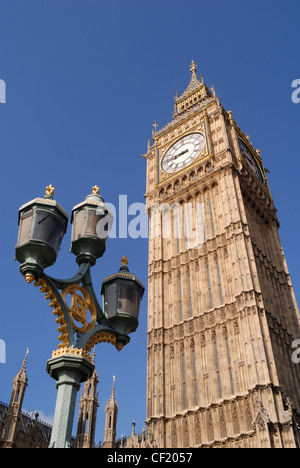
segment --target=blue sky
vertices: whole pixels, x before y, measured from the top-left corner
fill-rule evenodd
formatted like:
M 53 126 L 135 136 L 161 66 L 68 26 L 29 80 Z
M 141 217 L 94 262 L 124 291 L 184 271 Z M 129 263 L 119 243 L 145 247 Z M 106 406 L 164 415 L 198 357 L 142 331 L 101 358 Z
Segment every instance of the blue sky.
M 266 167 L 271 170 L 269 180 L 281 224 L 280 234 L 297 296 L 300 292 L 299 253 L 299 125 L 300 105 L 292 102 L 292 81 L 300 79 L 299 58 L 299 1 L 254 1 L 150 0 L 0 0 L 0 78 L 6 82 L 6 104 L 0 104 L 0 123 L 1 265 L 0 339 L 6 342 L 7 362 L 0 365 L 0 400 L 9 401 L 12 381 L 29 346 L 28 367 L 29 386 L 24 403 L 25 410 L 41 410 L 49 418 L 53 417 L 56 395 L 55 382 L 45 373 L 46 363 L 58 343 L 55 320 L 47 303 L 37 289 L 26 284 L 19 272 L 19 265 L 13 260 L 16 241 L 18 208 L 24 203 L 43 194 L 46 186 L 52 184 L 56 187 L 55 198 L 69 212 L 89 194 L 93 185 L 98 184 L 105 200 L 118 206 L 119 195 L 127 195 L 129 203 L 144 203 L 146 166 L 143 158 L 155 120 L 161 128 L 172 119 L 175 90 L 183 92 L 190 81 L 190 60 L 195 60 L 207 86 L 214 85 L 223 106 L 231 111 L 240 127 L 250 135 L 252 143 L 260 150 Z M 133 418 L 141 432 L 146 415 L 146 331 L 147 299 L 145 295 L 141 312 L 141 324 L 130 345 L 119 354 L 111 345 L 98 345 L 96 363 L 100 379 L 100 403 L 96 442 L 103 439 L 105 405 L 110 395 L 112 377 L 116 374 L 116 395 L 120 407 L 118 434 L 130 434 Z M 132 271 L 147 284 L 147 239 L 117 239 L 109 240 L 106 254 L 93 269 L 94 288 L 99 292 L 104 278 L 116 271 L 124 254 L 128 255 Z M 47 272 L 54 276 L 71 276 L 75 268 L 75 258 L 70 252 L 70 225 L 57 261 Z

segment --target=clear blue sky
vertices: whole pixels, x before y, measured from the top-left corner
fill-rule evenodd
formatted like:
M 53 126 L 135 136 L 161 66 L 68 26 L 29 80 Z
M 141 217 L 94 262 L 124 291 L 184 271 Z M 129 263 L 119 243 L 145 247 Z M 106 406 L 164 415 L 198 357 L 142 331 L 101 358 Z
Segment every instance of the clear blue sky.
M 293 104 L 291 82 L 300 78 L 299 59 L 299 1 L 216 0 L 212 2 L 195 0 L 0 0 L 0 78 L 6 81 L 8 102 L 0 105 L 1 278 L 0 339 L 6 340 L 7 364 L 0 364 L 0 400 L 9 401 L 12 380 L 20 367 L 28 345 L 29 349 L 28 366 L 29 387 L 24 402 L 24 409 L 41 411 L 49 418 L 53 417 L 56 395 L 55 383 L 45 371 L 47 361 L 58 344 L 55 321 L 47 302 L 33 285 L 28 286 L 19 273 L 19 264 L 13 261 L 17 232 L 18 207 L 43 193 L 46 185 L 54 184 L 56 200 L 70 213 L 73 206 L 82 201 L 93 185 L 98 184 L 105 199 L 117 205 L 120 193 L 128 196 L 128 203 L 144 202 L 146 166 L 141 156 L 146 150 L 155 119 L 162 126 L 171 121 L 175 91 L 183 92 L 189 83 L 191 60 L 195 60 L 208 86 L 213 84 L 224 108 L 231 110 L 240 127 L 251 136 L 251 141 L 261 152 L 266 167 L 271 170 L 269 181 L 282 226 L 280 232 L 296 293 L 300 297 L 299 248 L 299 125 L 300 105 Z M 120 407 L 118 434 L 130 434 L 133 418 L 141 432 L 146 415 L 146 332 L 147 296 L 141 310 L 141 324 L 130 345 L 119 354 L 111 345 L 98 345 L 96 363 L 100 379 L 100 403 L 96 442 L 103 440 L 105 405 L 110 395 L 112 376 L 116 375 L 116 395 Z M 125 254 L 129 257 L 131 269 L 147 284 L 147 239 L 114 239 L 109 242 L 107 252 L 92 271 L 95 287 L 99 291 L 103 279 L 119 267 L 119 259 Z M 71 230 L 69 225 L 56 265 L 48 270 L 50 275 L 70 277 L 74 272 L 75 258 L 69 251 Z

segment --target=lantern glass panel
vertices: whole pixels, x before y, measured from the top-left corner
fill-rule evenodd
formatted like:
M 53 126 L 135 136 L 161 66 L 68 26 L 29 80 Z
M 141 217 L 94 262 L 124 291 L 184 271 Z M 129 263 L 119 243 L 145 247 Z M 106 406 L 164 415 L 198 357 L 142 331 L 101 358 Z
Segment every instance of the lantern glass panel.
M 106 293 L 105 302 L 106 300 L 105 310 L 108 317 L 109 318 L 110 318 L 116 314 L 117 304 L 117 283 L 113 283 L 106 287 Z
M 108 216 L 93 210 L 89 212 L 88 216 L 88 220 L 86 232 L 88 234 L 93 235 L 99 238 L 100 239 L 107 241 L 108 236 L 110 231 L 109 225 L 109 221 Z
M 73 225 L 74 232 L 73 239 L 74 240 L 80 239 L 84 234 L 84 227 L 85 223 L 86 211 L 85 209 L 82 209 L 75 214 L 75 219 Z
M 97 228 L 99 221 L 101 221 L 102 216 L 97 214 L 97 212 L 93 210 L 94 211 L 89 211 L 88 217 L 88 221 L 87 226 L 86 233 L 92 235 L 99 237 L 97 233 Z
M 29 210 L 29 211 L 22 213 L 21 216 L 19 233 L 19 238 L 18 245 L 20 246 L 25 244 L 29 242 L 31 230 L 33 214 L 33 210 Z
M 120 285 L 119 292 L 120 312 L 123 312 L 133 316 L 137 318 L 138 319 L 141 301 L 141 296 L 137 290 L 135 288 L 127 286 Z
M 52 246 L 56 253 L 57 253 L 64 234 L 64 227 L 58 218 L 50 213 L 43 211 L 37 211 L 33 235 L 33 239 L 41 241 L 46 243 Z

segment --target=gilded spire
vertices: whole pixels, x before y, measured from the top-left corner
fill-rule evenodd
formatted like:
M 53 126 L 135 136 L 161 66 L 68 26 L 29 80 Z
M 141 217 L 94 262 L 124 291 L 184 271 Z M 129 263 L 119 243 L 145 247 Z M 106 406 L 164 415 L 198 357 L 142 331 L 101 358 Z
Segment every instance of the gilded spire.
M 201 81 L 198 79 L 197 72 L 198 67 L 194 61 L 191 62 L 190 70 L 192 74 L 191 80 L 188 87 L 185 92 L 184 94 L 187 94 L 196 89 L 200 87 L 203 83 L 203 77 L 201 74 Z
M 214 96 L 214 91 L 212 92 L 208 89 L 204 83 L 203 77 L 202 73 L 199 80 L 197 73 L 198 68 L 195 61 L 191 61 L 190 70 L 192 75 L 188 86 L 184 93 L 180 97 L 176 92 L 175 103 L 174 118 L 181 114 L 185 112 L 191 108 L 197 105 L 198 106 L 203 104 L 205 100 Z

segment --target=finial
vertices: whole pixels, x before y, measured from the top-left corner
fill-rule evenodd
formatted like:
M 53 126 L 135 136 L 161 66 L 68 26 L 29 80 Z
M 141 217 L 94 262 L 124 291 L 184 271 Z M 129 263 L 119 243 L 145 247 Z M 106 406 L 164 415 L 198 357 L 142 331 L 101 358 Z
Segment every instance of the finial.
M 190 70 L 193 74 L 194 71 L 196 73 L 197 72 L 197 68 L 198 68 L 195 62 L 193 60 L 191 63 Z
M 46 187 L 45 196 L 49 197 L 53 197 L 55 189 L 53 186 L 54 185 L 50 185 Z
M 212 92 L 214 97 L 216 97 L 216 94 L 215 87 L 212 85 L 210 89 L 211 89 Z
M 93 185 L 92 192 L 94 194 L 100 195 L 99 194 L 100 190 L 99 186 L 95 185 L 94 187 Z
M 123 267 L 127 267 L 127 266 L 129 262 L 128 263 L 128 259 L 125 255 L 124 258 L 123 256 L 121 260 L 122 266 Z
M 28 284 L 32 283 L 35 279 L 34 275 L 30 274 L 26 274 L 25 277 L 25 279 Z
M 134 420 L 133 419 L 132 428 L 132 436 L 133 436 L 137 435 L 135 434 L 135 430 L 136 424 Z
M 153 126 L 155 130 L 156 133 L 158 127 L 158 123 L 155 121 L 153 125 Z
M 29 349 L 27 346 L 25 357 L 23 361 L 22 368 L 22 370 L 25 370 L 26 365 L 27 361 L 27 357 L 29 353 Z

